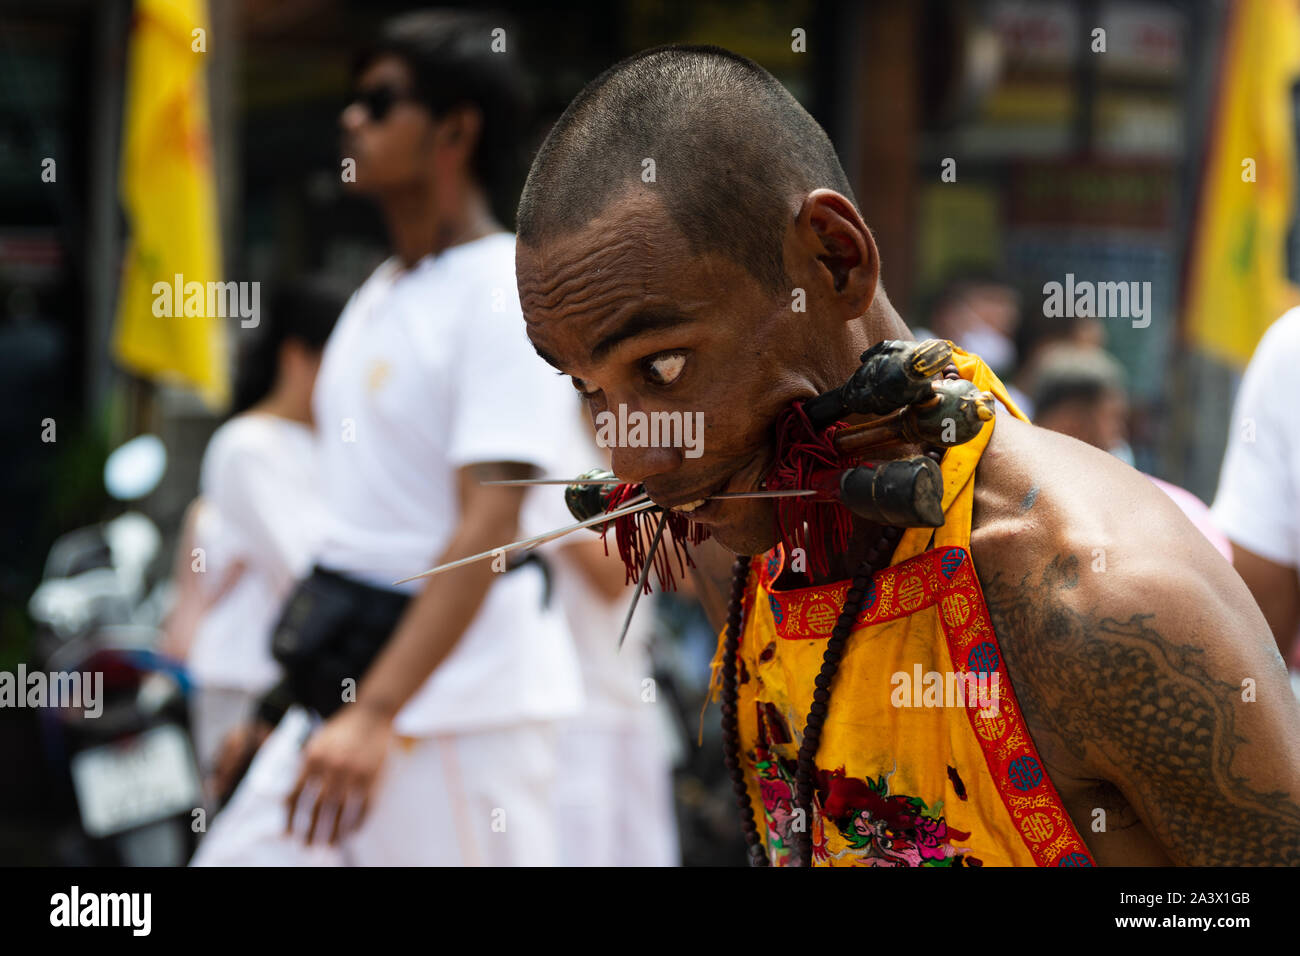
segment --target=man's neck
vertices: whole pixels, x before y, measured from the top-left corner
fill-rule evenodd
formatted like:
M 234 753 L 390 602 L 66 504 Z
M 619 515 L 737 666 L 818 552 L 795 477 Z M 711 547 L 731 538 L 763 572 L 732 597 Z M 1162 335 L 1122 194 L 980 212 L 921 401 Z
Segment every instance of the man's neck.
M 390 240 L 395 253 L 405 267 L 410 268 L 426 256 L 438 254 L 448 248 L 478 239 L 502 230 L 481 190 L 474 187 L 442 192 L 426 184 L 384 196 L 380 201 Z
M 826 576 L 814 574 L 811 583 L 818 585 L 842 581 L 852 577 L 857 571 L 868 552 L 880 537 L 882 527 L 854 515 L 847 549 L 841 553 L 828 542 L 823 543 L 828 558 L 830 570 Z M 855 344 L 855 357 L 878 342 L 887 339 L 912 339 L 912 333 L 880 287 L 870 309 L 858 322 L 858 340 Z M 924 447 L 909 444 L 890 447 L 869 460 L 880 461 L 908 457 L 924 453 Z M 807 573 L 788 579 L 783 575 L 778 587 L 800 587 L 810 585 Z M 846 421 L 853 423 L 866 420 L 869 416 L 846 416 Z M 853 372 L 845 374 L 846 381 Z
M 855 361 L 861 353 L 881 341 L 889 339 L 912 339 L 912 333 L 900 315 L 889 300 L 883 287 L 878 287 L 873 302 L 865 314 L 856 321 L 854 350 L 853 357 Z M 855 366 L 845 376 L 846 380 L 856 368 Z
M 265 398 L 248 409 L 248 413 L 265 414 L 310 426 L 313 422 L 310 401 L 299 400 L 282 390 L 273 390 Z

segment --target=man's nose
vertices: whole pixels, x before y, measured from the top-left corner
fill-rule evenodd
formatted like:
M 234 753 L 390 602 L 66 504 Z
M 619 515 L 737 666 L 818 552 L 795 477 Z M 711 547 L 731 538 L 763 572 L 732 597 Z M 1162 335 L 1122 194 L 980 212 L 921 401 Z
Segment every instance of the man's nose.
M 681 462 L 681 450 L 669 447 L 645 447 L 623 443 L 610 446 L 611 462 L 614 473 L 623 481 L 635 484 L 643 483 L 654 477 L 668 474 L 677 469 Z
M 339 126 L 344 132 L 352 133 L 358 130 L 364 123 L 367 117 L 366 108 L 359 103 L 353 103 L 346 106 L 339 115 Z

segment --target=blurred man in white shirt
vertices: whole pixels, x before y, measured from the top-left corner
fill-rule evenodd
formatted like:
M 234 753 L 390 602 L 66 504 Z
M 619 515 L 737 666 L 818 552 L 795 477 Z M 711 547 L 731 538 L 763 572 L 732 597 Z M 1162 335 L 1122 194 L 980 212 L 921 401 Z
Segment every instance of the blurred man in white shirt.
M 521 488 L 482 485 L 483 481 L 552 473 L 571 424 L 569 386 L 544 367 L 523 333 L 513 269 L 514 240 L 493 214 L 489 196 L 504 183 L 518 128 L 509 57 L 491 50 L 493 23 L 462 14 L 414 14 L 388 24 L 378 45 L 358 62 L 355 100 L 341 114 L 344 157 L 355 161 L 355 188 L 380 204 L 395 252 L 352 297 L 327 348 L 314 398 L 326 519 L 316 565 L 337 581 L 387 592 L 392 581 L 521 537 Z M 410 599 L 350 698 L 323 722 L 303 706 L 290 710 L 259 753 L 248 775 L 198 851 L 197 864 L 551 864 L 559 859 L 551 793 L 556 775 L 555 727 L 581 707 L 580 677 L 571 639 L 558 607 L 545 605 L 546 581 L 535 564 L 502 573 L 504 563 L 483 561 L 403 586 Z
M 1293 688 L 1300 697 L 1300 648 L 1295 640 L 1300 627 L 1300 431 L 1289 396 L 1289 383 L 1300 355 L 1300 309 L 1293 309 L 1279 318 L 1263 336 L 1243 376 L 1236 401 L 1212 517 L 1231 541 L 1234 565 L 1252 593 L 1269 624 L 1283 658 L 1291 667 Z

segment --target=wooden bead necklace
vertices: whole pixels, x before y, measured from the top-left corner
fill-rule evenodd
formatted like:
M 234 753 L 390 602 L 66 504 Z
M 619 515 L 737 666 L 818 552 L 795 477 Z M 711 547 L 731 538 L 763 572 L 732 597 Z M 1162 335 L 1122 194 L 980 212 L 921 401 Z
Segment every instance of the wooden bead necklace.
M 896 527 L 884 527 L 856 570 L 825 649 L 796 760 L 794 799 L 804 825 L 794 838 L 797 865 L 812 865 L 812 817 L 816 754 L 830 702 L 831 688 L 847 643 L 874 576 L 887 565 L 904 530 Z M 750 864 L 754 866 L 770 865 L 753 807 L 741 754 L 739 730 L 737 658 L 742 627 L 743 605 L 750 569 L 750 557 L 740 556 L 734 562 L 724 644 L 722 714 L 724 760 L 732 780 Z M 940 464 L 945 448 L 931 447 L 924 453 Z M 942 371 L 945 379 L 959 378 L 957 367 L 950 364 Z

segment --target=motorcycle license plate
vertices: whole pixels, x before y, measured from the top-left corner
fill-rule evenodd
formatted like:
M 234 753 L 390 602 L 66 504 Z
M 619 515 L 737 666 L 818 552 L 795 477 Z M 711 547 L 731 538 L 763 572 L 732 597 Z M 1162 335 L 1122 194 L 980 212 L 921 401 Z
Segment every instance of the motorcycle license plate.
M 191 745 L 184 731 L 174 724 L 165 724 L 143 732 L 127 741 L 92 748 L 75 754 L 71 761 L 71 772 L 83 826 L 88 835 L 98 838 L 181 813 L 187 814 L 202 804 L 201 786 Z

